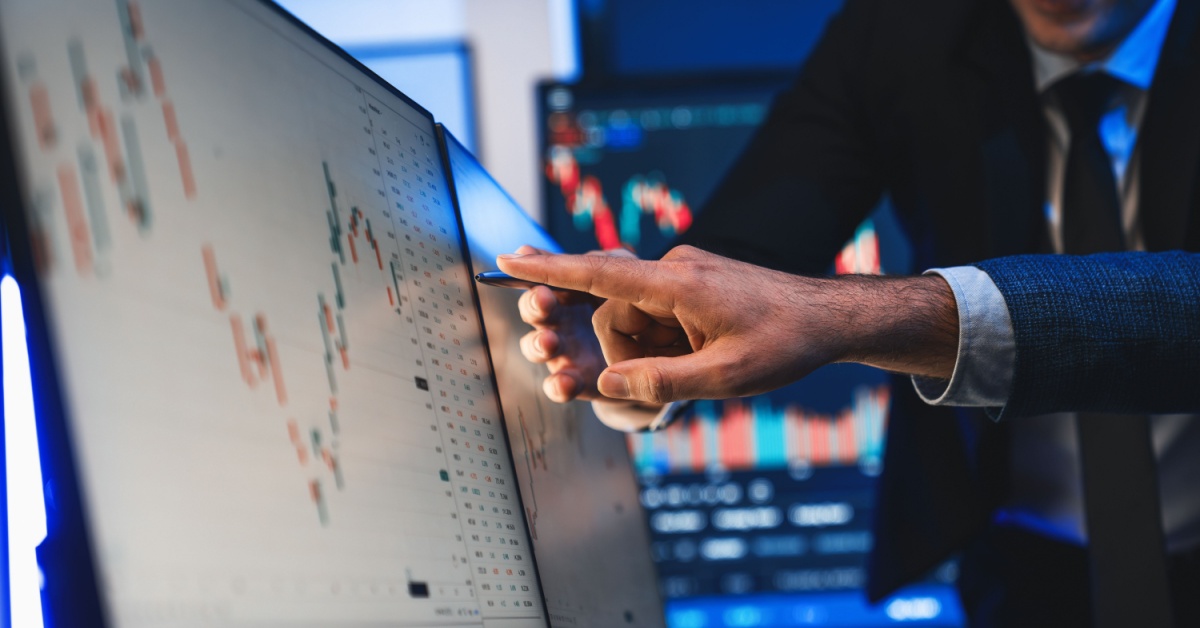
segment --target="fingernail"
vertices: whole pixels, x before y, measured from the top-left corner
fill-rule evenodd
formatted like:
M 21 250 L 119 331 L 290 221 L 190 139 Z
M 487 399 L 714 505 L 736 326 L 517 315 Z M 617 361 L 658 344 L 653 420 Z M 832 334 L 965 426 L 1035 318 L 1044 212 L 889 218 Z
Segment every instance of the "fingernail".
M 604 372 L 599 378 L 597 384 L 599 391 L 607 397 L 624 399 L 629 397 L 629 393 L 627 381 L 625 377 L 617 373 L 609 372 Z
M 500 259 L 514 259 L 523 257 L 526 255 L 515 253 L 508 253 L 504 254 L 501 254 L 497 256 Z
M 535 347 L 540 353 L 545 354 L 546 352 L 545 344 L 543 335 L 539 335 L 535 336 L 534 343 Z

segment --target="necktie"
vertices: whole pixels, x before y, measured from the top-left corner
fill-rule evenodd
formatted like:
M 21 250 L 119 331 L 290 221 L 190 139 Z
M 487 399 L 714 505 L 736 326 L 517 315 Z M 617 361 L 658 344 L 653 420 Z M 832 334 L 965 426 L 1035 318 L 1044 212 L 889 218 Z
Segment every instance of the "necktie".
M 1171 627 L 1171 607 L 1155 460 L 1147 416 L 1080 413 L 1077 420 L 1081 460 L 1091 576 L 1093 623 L 1099 628 L 1134 626 Z M 1100 121 L 1121 84 L 1104 72 L 1071 74 L 1052 88 L 1068 124 L 1070 137 L 1065 168 L 1061 213 L 1064 253 L 1085 254 L 1125 249 L 1120 217 L 1121 208 L 1111 161 L 1100 138 Z

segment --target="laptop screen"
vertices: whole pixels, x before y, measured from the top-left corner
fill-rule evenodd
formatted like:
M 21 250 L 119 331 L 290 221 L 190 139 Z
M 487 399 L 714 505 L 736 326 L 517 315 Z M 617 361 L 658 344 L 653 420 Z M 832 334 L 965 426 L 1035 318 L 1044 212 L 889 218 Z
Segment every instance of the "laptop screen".
M 50 356 L 73 464 L 77 492 L 105 626 L 545 626 L 546 617 L 459 233 L 429 114 L 339 54 L 272 5 L 246 0 L 0 0 L 5 109 L 22 198 L 11 238 L 28 241 Z

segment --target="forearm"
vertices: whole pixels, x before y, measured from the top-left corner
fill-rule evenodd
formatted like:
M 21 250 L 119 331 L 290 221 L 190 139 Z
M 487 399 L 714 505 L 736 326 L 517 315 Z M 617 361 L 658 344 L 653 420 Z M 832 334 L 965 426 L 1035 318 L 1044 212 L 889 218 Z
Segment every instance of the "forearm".
M 825 330 L 815 329 L 810 321 L 799 322 L 804 329 L 796 336 L 813 339 L 828 338 L 831 361 L 863 363 L 891 371 L 949 380 L 954 368 L 958 352 L 959 322 L 955 296 L 946 281 L 937 276 L 903 277 L 882 277 L 855 275 L 826 279 L 805 279 L 813 284 L 800 286 L 800 294 L 813 290 L 820 296 L 818 303 L 826 311 Z

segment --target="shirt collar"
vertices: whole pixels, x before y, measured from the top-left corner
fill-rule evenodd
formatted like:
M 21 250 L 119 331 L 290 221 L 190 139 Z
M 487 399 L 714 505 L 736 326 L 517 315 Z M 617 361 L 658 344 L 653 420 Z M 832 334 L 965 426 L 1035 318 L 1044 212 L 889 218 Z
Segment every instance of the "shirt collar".
M 1177 0 L 1157 0 L 1138 25 L 1112 53 L 1104 59 L 1083 65 L 1071 57 L 1049 51 L 1027 39 L 1033 58 L 1036 85 L 1039 92 L 1043 92 L 1062 78 L 1081 69 L 1104 71 L 1128 84 L 1146 91 L 1151 83 L 1176 4 Z

